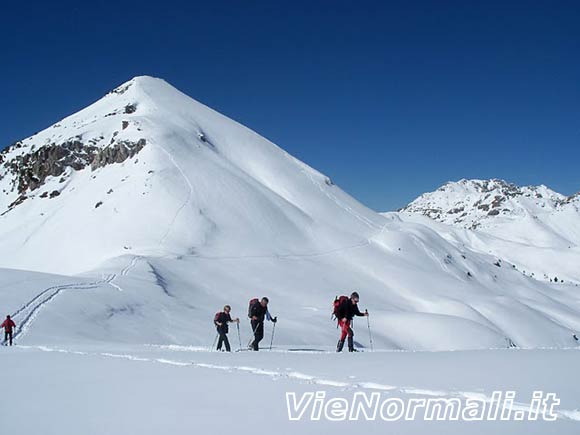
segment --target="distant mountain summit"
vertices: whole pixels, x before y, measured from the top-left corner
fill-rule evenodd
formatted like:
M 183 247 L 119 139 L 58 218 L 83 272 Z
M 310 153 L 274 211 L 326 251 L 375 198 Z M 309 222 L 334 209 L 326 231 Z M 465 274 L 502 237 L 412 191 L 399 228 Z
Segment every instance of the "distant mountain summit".
M 419 222 L 430 227 L 448 239 L 480 252 L 491 254 L 508 261 L 534 278 L 547 281 L 565 278 L 575 280 L 580 250 L 580 195 L 564 196 L 543 185 L 521 187 L 503 180 L 464 180 L 449 182 L 433 192 L 423 194 L 401 210 L 398 214 L 403 220 Z
M 503 180 L 496 179 L 486 180 L 469 180 L 463 179 L 457 182 L 449 182 L 433 192 L 423 194 L 401 210 L 403 212 L 421 214 L 439 222 L 470 229 L 492 228 L 503 224 L 528 218 L 539 219 L 546 215 L 555 214 L 569 210 L 578 211 L 578 195 L 567 197 L 554 191 L 543 185 L 521 187 Z

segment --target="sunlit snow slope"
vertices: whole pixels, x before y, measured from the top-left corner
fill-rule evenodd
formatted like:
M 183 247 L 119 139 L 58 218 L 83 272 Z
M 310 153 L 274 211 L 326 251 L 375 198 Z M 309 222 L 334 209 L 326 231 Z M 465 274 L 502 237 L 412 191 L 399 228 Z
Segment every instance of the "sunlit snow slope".
M 14 145 L 0 155 L 0 267 L 15 270 L 0 272 L 0 307 L 16 315 L 19 341 L 39 343 L 101 341 L 140 343 L 210 345 L 214 334 L 210 319 L 226 302 L 243 318 L 250 297 L 270 295 L 272 312 L 281 318 L 276 330 L 276 344 L 292 346 L 333 346 L 338 331 L 330 320 L 330 307 L 335 296 L 357 290 L 361 293 L 361 307 L 370 310 L 375 347 L 402 349 L 440 349 L 555 346 L 577 346 L 572 334 L 580 329 L 578 289 L 574 283 L 557 284 L 527 276 L 512 265 L 496 266 L 497 256 L 419 223 L 395 214 L 378 215 L 342 191 L 327 178 L 252 131 L 189 98 L 160 79 L 137 76 L 87 108 Z M 355 322 L 356 339 L 361 348 L 370 345 L 365 319 Z M 249 327 L 244 320 L 241 331 L 245 343 Z M 48 277 L 39 272 L 62 275 Z
M 458 182 L 450 182 L 433 192 L 425 193 L 401 210 L 399 214 L 402 219 L 421 223 L 431 227 L 449 241 L 466 245 L 477 251 L 489 253 L 509 262 L 527 275 L 546 282 L 580 282 L 580 195 L 566 197 L 544 186 L 532 186 L 520 187 L 502 180 L 462 180 Z

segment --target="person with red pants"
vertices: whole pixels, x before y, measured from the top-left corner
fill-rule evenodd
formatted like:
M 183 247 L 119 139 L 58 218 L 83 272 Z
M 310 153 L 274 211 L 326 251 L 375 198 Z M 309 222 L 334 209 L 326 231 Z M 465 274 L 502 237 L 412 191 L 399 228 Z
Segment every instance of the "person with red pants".
M 348 348 L 349 352 L 354 352 L 354 340 L 353 338 L 354 334 L 351 326 L 352 320 L 354 316 L 368 316 L 368 311 L 361 313 L 358 307 L 359 295 L 357 292 L 353 292 L 349 298 L 344 298 L 338 307 L 337 314 L 338 324 L 341 330 L 341 335 L 337 345 L 337 352 L 342 352 L 345 340 L 348 336 Z
M 0 325 L 0 329 L 4 328 L 5 330 L 5 342 L 7 346 L 9 341 L 10 346 L 12 346 L 13 336 L 13 330 L 16 326 L 10 315 L 7 315 L 6 320 Z

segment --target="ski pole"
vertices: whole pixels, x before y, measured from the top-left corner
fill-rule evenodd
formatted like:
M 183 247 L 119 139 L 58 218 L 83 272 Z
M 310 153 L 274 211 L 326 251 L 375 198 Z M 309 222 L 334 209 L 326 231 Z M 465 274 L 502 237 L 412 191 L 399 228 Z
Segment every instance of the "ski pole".
M 242 347 L 240 331 L 239 322 L 238 320 L 237 325 L 237 330 L 239 341 L 239 349 L 241 352 Z
M 219 334 L 219 332 L 217 332 L 215 337 L 209 350 L 211 352 L 212 352 L 216 344 Z
M 271 340 L 269 351 L 271 351 L 273 343 L 274 336 L 276 324 L 278 322 L 275 322 L 273 326 Z
M 365 312 L 367 315 L 367 324 L 369 333 L 369 337 L 371 349 L 371 351 L 374 351 L 373 345 L 372 334 L 371 335 L 370 320 L 368 314 L 368 310 L 365 310 Z
M 250 324 L 252 331 L 252 336 L 249 341 L 248 344 L 248 348 L 252 347 L 255 340 L 255 333 L 258 327 L 259 327 L 259 323 L 256 324 L 256 327 L 253 327 L 251 324 L 252 321 L 250 319 Z

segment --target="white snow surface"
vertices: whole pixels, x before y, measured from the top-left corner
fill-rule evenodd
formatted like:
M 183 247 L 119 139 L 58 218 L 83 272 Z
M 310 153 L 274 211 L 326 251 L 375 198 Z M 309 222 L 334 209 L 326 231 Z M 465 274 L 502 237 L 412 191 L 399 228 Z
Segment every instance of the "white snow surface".
M 11 148 L 4 156 L 6 162 L 21 158 L 45 145 L 75 139 L 105 148 L 115 141 L 146 141 L 145 147 L 132 158 L 97 169 L 70 170 L 30 192 L 20 204 L 9 207 L 21 196 L 6 165 L 0 166 L 0 310 L 16 320 L 16 348 L 0 348 L 4 367 L 0 379 L 11 403 L 0 410 L 0 433 L 91 434 L 205 433 L 223 424 L 229 432 L 256 433 L 254 423 L 276 433 L 366 430 L 370 433 L 487 433 L 544 433 L 551 424 L 561 434 L 577 433 L 580 385 L 574 379 L 580 353 L 574 336 L 580 329 L 578 226 L 567 228 L 576 222 L 578 201 L 542 189 L 549 212 L 539 220 L 531 217 L 473 230 L 438 222 L 414 212 L 377 214 L 346 194 L 329 179 L 250 130 L 195 101 L 158 78 L 136 77 L 90 106 Z M 382 423 L 288 423 L 284 392 L 323 389 L 332 395 L 375 390 L 402 396 L 488 397 L 496 387 L 530 393 L 535 387 L 558 393 L 563 399 L 557 423 L 399 423 L 387 426 Z M 262 348 L 268 348 L 274 336 L 272 352 L 209 353 L 216 333 L 211 319 L 226 304 L 233 305 L 232 315 L 241 317 L 240 334 L 232 324 L 229 334 L 233 349 L 245 348 L 251 334 L 246 315 L 248 300 L 267 294 L 271 312 L 279 318 L 275 331 L 268 322 Z M 334 297 L 356 290 L 361 294 L 360 309 L 369 308 L 370 318 L 354 319 L 356 347 L 366 352 L 336 355 L 332 351 L 339 332 L 330 317 Z M 538 225 L 544 228 L 535 240 L 526 239 Z M 52 199 L 42 195 L 57 190 L 60 194 Z M 562 278 L 556 284 L 542 275 Z M 128 104 L 137 110 L 125 114 Z
M 404 220 L 428 226 L 452 243 L 464 245 L 476 251 L 492 255 L 504 261 L 503 266 L 514 267 L 527 275 L 544 282 L 579 282 L 580 246 L 580 195 L 566 197 L 542 185 L 520 187 L 502 180 L 464 180 L 449 182 L 433 192 L 423 194 L 395 215 Z
M 580 424 L 580 384 L 576 381 L 579 350 L 490 350 L 451 352 L 382 352 L 351 354 L 297 351 L 275 348 L 270 352 L 210 353 L 206 349 L 192 346 L 164 346 L 62 345 L 57 346 L 35 345 L 8 349 L 0 348 L 0 358 L 9 370 L 1 370 L 0 381 L 11 400 L 0 409 L 0 428 L 3 433 L 33 434 L 142 435 L 165 433 L 185 435 L 223 430 L 243 434 L 270 432 L 286 435 L 298 432 L 306 434 L 361 432 L 371 434 L 523 434 L 543 435 L 550 433 L 577 435 Z M 484 422 L 404 420 L 385 422 L 379 418 L 375 421 L 289 421 L 286 404 L 286 393 L 324 392 L 327 397 L 351 400 L 355 393 L 380 393 L 383 400 L 396 398 L 402 400 L 428 398 L 490 401 L 494 391 L 512 391 L 516 392 L 515 409 L 529 410 L 529 399 L 536 390 L 558 393 L 557 421 L 498 421 Z
M 423 194 L 402 209 L 402 211 L 425 215 L 437 221 L 463 228 L 479 229 L 485 231 L 500 231 L 511 240 L 519 239 L 524 242 L 540 243 L 544 239 L 551 244 L 554 240 L 577 244 L 580 239 L 578 229 L 572 228 L 567 219 L 572 218 L 578 220 L 580 216 L 578 195 L 567 197 L 552 190 L 545 185 L 521 187 L 500 179 L 482 180 L 475 179 L 471 180 L 463 179 L 457 182 L 448 182 L 435 191 Z M 522 222 L 532 219 L 537 221 L 538 228 L 546 227 L 544 231 L 551 230 L 551 234 L 527 234 L 523 231 L 516 231 Z M 563 219 L 562 226 L 556 223 Z
M 14 271 L 0 274 L 0 305 L 25 327 L 19 333 L 20 343 L 108 341 L 130 343 L 183 344 L 205 345 L 213 334 L 212 315 L 226 303 L 233 306 L 234 314 L 244 319 L 249 299 L 268 294 L 273 314 L 280 318 L 277 334 L 278 344 L 309 346 L 327 345 L 336 339 L 336 329 L 329 317 L 334 296 L 359 290 L 362 309 L 370 309 L 376 347 L 386 349 L 435 350 L 519 347 L 576 347 L 573 334 L 580 330 L 577 268 L 578 248 L 570 249 L 564 284 L 539 280 L 504 262 L 502 268 L 494 265 L 502 251 L 485 250 L 487 239 L 471 234 L 463 237 L 398 214 L 383 215 L 373 212 L 339 189 L 327 178 L 252 131 L 198 103 L 160 79 L 137 76 L 97 102 L 10 149 L 8 160 L 45 144 L 76 137 L 85 141 L 96 138 L 145 139 L 148 144 L 133 158 L 92 171 L 89 167 L 49 181 L 0 217 L 0 266 Z M 82 284 L 62 289 L 46 301 L 41 296 L 61 278 L 49 277 L 44 283 L 37 272 L 66 275 L 58 284 Z M 369 346 L 365 319 L 355 321 L 359 346 Z M 18 193 L 10 191 L 11 175 L 4 170 L 5 208 Z M 551 252 L 525 259 L 542 264 Z M 41 198 L 42 192 L 61 191 L 56 198 Z M 24 307 L 38 307 L 28 320 Z M 123 113 L 127 104 L 137 108 L 132 114 Z M 122 121 L 129 121 L 129 127 L 122 129 Z

